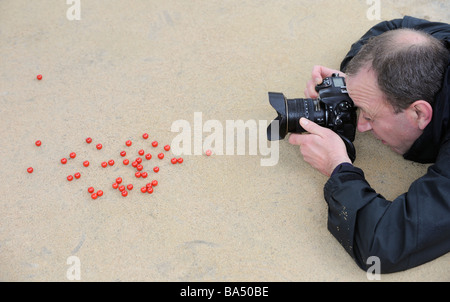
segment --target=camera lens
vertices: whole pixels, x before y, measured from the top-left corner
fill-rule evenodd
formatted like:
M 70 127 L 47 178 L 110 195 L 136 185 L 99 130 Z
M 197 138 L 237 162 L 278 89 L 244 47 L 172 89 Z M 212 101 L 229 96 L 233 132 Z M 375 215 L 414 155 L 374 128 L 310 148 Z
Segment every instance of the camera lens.
M 302 133 L 306 131 L 300 126 L 299 121 L 301 117 L 304 117 L 311 120 L 320 125 L 326 125 L 327 113 L 325 106 L 325 104 L 316 99 L 288 99 L 281 93 L 269 92 L 269 101 L 272 106 L 277 112 L 278 116 L 274 120 L 267 129 L 268 141 L 283 139 L 289 132 L 294 133 Z

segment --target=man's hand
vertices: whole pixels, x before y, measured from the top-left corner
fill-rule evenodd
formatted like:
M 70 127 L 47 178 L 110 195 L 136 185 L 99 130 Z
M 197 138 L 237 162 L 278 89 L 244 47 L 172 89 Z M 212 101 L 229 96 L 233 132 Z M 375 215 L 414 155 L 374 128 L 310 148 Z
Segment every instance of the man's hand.
M 300 151 L 302 154 L 305 161 L 324 175 L 329 176 L 338 165 L 345 162 L 351 163 L 351 161 L 347 154 L 345 144 L 339 136 L 330 129 L 321 126 L 305 118 L 300 118 L 300 124 L 309 134 L 296 134 L 292 133 L 289 138 L 289 143 L 300 146 Z
M 306 89 L 304 91 L 306 98 L 317 98 L 318 94 L 315 89 L 316 85 L 322 83 L 323 79 L 327 77 L 331 77 L 333 73 L 337 73 L 345 77 L 345 74 L 337 70 L 331 69 L 323 66 L 317 65 L 313 67 L 311 78 L 307 83 Z

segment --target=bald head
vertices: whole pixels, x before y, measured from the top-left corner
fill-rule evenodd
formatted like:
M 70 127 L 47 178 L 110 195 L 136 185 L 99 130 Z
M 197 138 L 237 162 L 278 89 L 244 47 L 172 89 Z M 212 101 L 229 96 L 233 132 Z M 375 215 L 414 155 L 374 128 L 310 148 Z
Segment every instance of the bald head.
M 372 69 L 376 75 L 379 88 L 384 94 L 387 100 L 393 107 L 396 112 L 400 112 L 405 109 L 416 100 L 424 100 L 433 104 L 435 94 L 439 91 L 442 84 L 443 76 L 449 61 L 449 53 L 442 42 L 423 32 L 410 29 L 395 29 L 371 38 L 348 64 L 346 70 L 348 76 L 357 76 L 362 67 Z
M 391 36 L 392 41 L 394 47 L 396 44 L 399 46 L 421 45 L 432 42 L 430 40 L 435 39 L 424 32 L 410 29 L 399 29 L 397 30 L 393 30 L 386 33 L 386 36 Z

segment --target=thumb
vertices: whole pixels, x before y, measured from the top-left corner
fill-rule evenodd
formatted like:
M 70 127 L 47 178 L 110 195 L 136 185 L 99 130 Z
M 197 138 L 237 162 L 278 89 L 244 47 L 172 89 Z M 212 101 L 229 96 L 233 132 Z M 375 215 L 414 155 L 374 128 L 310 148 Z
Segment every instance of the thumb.
M 315 134 L 321 136 L 322 131 L 322 127 L 319 126 L 319 125 L 312 121 L 306 118 L 302 117 L 301 119 L 300 117 L 300 124 L 303 128 L 303 129 L 312 134 Z

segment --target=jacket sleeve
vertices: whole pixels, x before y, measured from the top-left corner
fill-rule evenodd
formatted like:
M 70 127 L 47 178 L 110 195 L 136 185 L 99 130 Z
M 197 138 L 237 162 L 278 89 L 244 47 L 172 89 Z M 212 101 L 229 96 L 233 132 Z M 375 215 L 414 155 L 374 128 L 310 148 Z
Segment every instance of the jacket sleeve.
M 328 204 L 328 229 L 336 238 L 361 268 L 366 271 L 373 263 L 366 264 L 367 259 L 372 256 L 380 257 L 381 273 L 388 273 L 405 270 L 419 265 L 434 259 L 450 251 L 450 136 L 442 147 L 436 163 L 430 167 L 425 175 L 414 182 L 406 193 L 391 201 L 386 200 L 382 195 L 376 193 L 367 182 L 361 169 L 351 166 L 342 166 L 327 182 L 324 189 L 325 198 Z
M 381 22 L 374 26 L 362 36 L 359 40 L 352 44 L 351 48 L 341 63 L 340 70 L 344 73 L 348 63 L 359 51 L 364 44 L 372 37 L 377 36 L 387 31 L 402 28 L 409 28 L 423 31 L 446 43 L 449 43 L 450 29 L 449 24 L 438 22 L 433 22 L 408 16 L 403 17 L 405 18 Z

